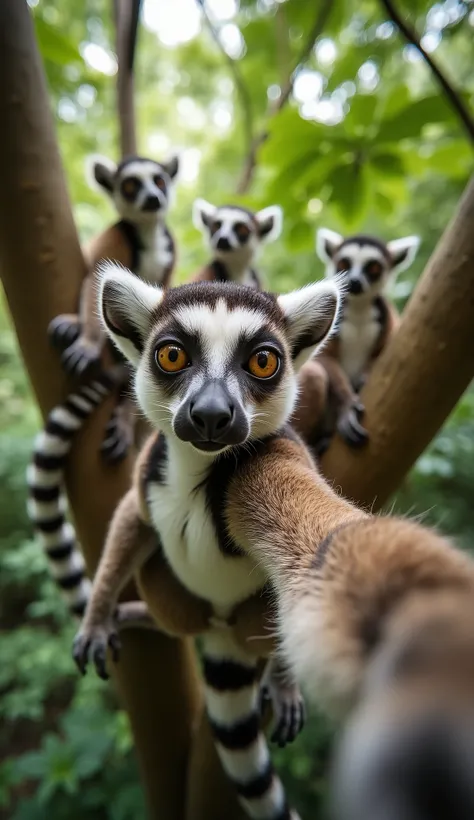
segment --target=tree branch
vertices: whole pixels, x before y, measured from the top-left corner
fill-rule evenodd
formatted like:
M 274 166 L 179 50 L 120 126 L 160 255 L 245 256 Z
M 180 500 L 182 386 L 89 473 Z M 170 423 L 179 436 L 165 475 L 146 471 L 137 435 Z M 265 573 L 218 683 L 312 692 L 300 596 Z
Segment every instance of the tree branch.
M 141 0 L 113 0 L 113 5 L 116 35 L 116 50 L 118 63 L 117 82 L 117 105 L 118 111 L 120 144 L 122 158 L 128 155 L 136 154 L 137 148 L 135 113 L 134 62 L 141 4 Z
M 398 11 L 391 0 L 380 0 L 382 6 L 408 42 L 416 48 L 421 55 L 435 77 L 458 116 L 462 122 L 470 140 L 474 144 L 474 120 L 459 94 L 446 77 L 436 62 L 425 50 L 422 46 L 418 36 L 402 18 Z
M 231 73 L 240 98 L 244 115 L 244 122 L 246 151 L 250 151 L 253 142 L 254 128 L 254 122 L 251 98 L 236 61 L 227 53 L 220 40 L 218 31 L 215 27 L 210 17 L 205 4 L 205 0 L 196 0 L 202 11 L 205 24 L 213 39 L 217 45 L 229 67 Z
M 401 325 L 393 340 L 376 362 L 361 397 L 366 409 L 365 421 L 371 440 L 363 450 L 354 451 L 337 436 L 322 459 L 322 471 L 346 496 L 368 507 L 380 508 L 398 487 L 408 471 L 435 435 L 454 407 L 474 376 L 474 312 L 473 285 L 474 253 L 474 176 L 467 187 L 450 224 L 441 238 L 403 314 Z
M 299 68 L 306 63 L 310 56 L 316 40 L 321 36 L 332 8 L 333 0 L 321 0 L 315 20 L 296 62 L 286 85 L 279 97 L 271 107 L 269 113 L 269 119 L 278 114 L 286 104 L 292 92 L 297 74 Z M 243 168 L 236 189 L 237 194 L 243 194 L 247 192 L 253 180 L 257 162 L 257 154 L 260 147 L 268 137 L 268 132 L 266 128 L 253 140 L 243 164 Z

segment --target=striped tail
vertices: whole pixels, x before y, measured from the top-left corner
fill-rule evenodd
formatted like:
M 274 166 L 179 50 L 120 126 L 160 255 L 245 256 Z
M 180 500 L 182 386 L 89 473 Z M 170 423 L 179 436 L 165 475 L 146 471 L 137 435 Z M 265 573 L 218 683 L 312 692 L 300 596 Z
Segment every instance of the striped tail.
M 72 525 L 66 520 L 67 502 L 63 484 L 64 471 L 75 433 L 79 430 L 96 408 L 113 389 L 116 383 L 109 374 L 104 373 L 91 383 L 69 396 L 64 403 L 56 407 L 50 412 L 45 427 L 36 437 L 32 461 L 27 468 L 28 500 L 28 514 L 35 530 L 39 534 L 54 579 L 60 588 L 71 612 L 79 617 L 83 614 L 90 593 L 90 582 L 86 577 L 84 560 Z
M 205 635 L 203 639 L 203 672 L 205 683 L 205 698 L 208 716 L 214 736 L 218 754 L 225 772 L 235 786 L 239 799 L 248 816 L 260 820 L 298 820 L 298 815 L 289 809 L 282 783 L 274 771 L 265 738 L 260 729 L 260 716 L 258 708 L 258 676 L 256 663 L 237 646 L 228 634 L 217 630 Z

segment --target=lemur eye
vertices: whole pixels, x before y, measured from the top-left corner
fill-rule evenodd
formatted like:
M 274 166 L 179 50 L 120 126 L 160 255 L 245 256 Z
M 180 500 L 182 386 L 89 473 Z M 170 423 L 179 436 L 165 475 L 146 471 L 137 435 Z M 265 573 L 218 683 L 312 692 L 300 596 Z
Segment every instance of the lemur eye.
M 375 261 L 371 261 L 366 264 L 364 271 L 370 279 L 375 280 L 381 276 L 382 272 L 382 266 L 380 262 Z
M 337 261 L 337 271 L 340 272 L 347 271 L 351 269 L 351 260 L 345 257 L 344 257 Z
M 251 356 L 248 362 L 248 369 L 251 374 L 257 378 L 263 379 L 267 379 L 276 374 L 280 364 L 280 359 L 275 352 L 267 350 L 259 350 Z
M 177 373 L 185 369 L 190 364 L 190 360 L 188 355 L 184 349 L 175 344 L 167 344 L 158 349 L 155 354 L 155 358 L 158 365 L 162 370 L 168 373 Z
M 214 221 L 210 226 L 210 232 L 211 234 L 215 234 L 221 227 L 223 222 L 219 221 Z
M 129 177 L 122 182 L 121 187 L 121 192 L 124 197 L 129 200 L 134 199 L 138 192 L 141 186 L 141 183 L 139 179 L 135 177 Z
M 166 184 L 163 178 L 159 175 L 155 175 L 153 178 L 154 185 L 155 184 L 160 190 L 164 191 L 166 188 Z
M 237 223 L 235 226 L 235 232 L 237 236 L 241 241 L 245 241 L 249 237 L 250 233 L 250 228 L 244 223 Z

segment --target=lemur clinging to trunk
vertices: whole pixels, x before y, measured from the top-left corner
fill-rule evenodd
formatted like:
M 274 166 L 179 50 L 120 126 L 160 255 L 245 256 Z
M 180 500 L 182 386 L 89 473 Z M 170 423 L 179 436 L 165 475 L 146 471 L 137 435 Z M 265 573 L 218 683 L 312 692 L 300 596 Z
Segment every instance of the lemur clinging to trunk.
M 147 285 L 111 263 L 103 268 L 100 311 L 109 335 L 136 369 L 135 390 L 140 406 L 156 431 L 142 452 L 133 486 L 116 509 L 81 627 L 74 644 L 74 656 L 81 671 L 93 659 L 100 675 L 105 673 L 106 647 L 118 648 L 113 616 L 118 594 L 131 575 L 137 571 L 139 587 L 159 625 L 170 633 L 192 632 L 202 635 L 206 704 L 220 759 L 250 817 L 271 820 L 296 817 L 288 808 L 281 783 L 273 772 L 259 724 L 257 659 L 235 640 L 231 626 L 234 609 L 265 588 L 268 577 L 229 533 L 226 515 L 228 488 L 236 476 L 249 470 L 256 455 L 278 447 L 291 448 L 298 439 L 286 424 L 296 396 L 296 371 L 330 334 L 340 298 L 335 284 L 327 280 L 279 297 L 229 283 L 190 284 L 166 291 Z M 291 697 L 281 708 L 281 685 L 277 685 L 276 711 L 280 718 L 276 733 L 281 743 L 293 738 L 301 726 L 302 710 L 297 691 L 290 685 Z M 147 521 L 161 542 L 162 574 L 154 572 L 154 591 L 146 583 L 149 546 L 134 536 L 139 521 Z M 312 470 L 313 462 L 302 446 L 297 456 Z
M 281 663 L 294 674 L 308 700 L 337 720 L 349 721 L 337 759 L 333 787 L 333 820 L 470 820 L 474 815 L 474 560 L 434 531 L 402 518 L 366 514 L 337 494 L 318 473 L 298 457 L 298 443 L 278 442 L 259 454 L 229 484 L 225 514 L 229 534 L 268 574 L 276 591 Z
M 117 165 L 104 157 L 93 156 L 88 161 L 88 173 L 91 182 L 111 199 L 122 219 L 91 241 L 83 250 L 89 272 L 83 283 L 78 314 L 66 314 L 55 317 L 48 329 L 53 344 L 61 350 L 61 361 L 67 372 L 83 381 L 98 374 L 104 345 L 106 340 L 96 313 L 97 286 L 96 281 L 97 266 L 105 259 L 111 259 L 129 267 L 138 277 L 167 287 L 175 262 L 175 245 L 165 221 L 178 169 L 178 160 L 175 156 L 168 162 L 160 163 L 144 157 L 128 157 Z M 124 382 L 118 406 L 108 427 L 103 445 L 104 457 L 112 461 L 124 456 L 132 438 L 133 426 L 133 408 L 128 397 L 127 369 L 124 369 Z
M 212 256 L 208 264 L 193 277 L 193 281 L 228 281 L 262 289 L 262 279 L 253 266 L 261 244 L 275 240 L 281 233 L 283 217 L 282 209 L 275 204 L 255 213 L 238 206 L 216 206 L 202 199 L 197 199 L 193 206 L 193 220 L 195 227 L 201 231 L 209 244 Z
M 351 446 L 361 446 L 367 441 L 367 433 L 362 425 L 363 407 L 358 396 L 374 362 L 389 342 L 398 324 L 397 312 L 384 294 L 399 272 L 409 267 L 416 255 L 419 245 L 419 237 L 409 236 L 386 243 L 371 236 L 356 235 L 344 239 L 341 235 L 322 227 L 317 233 L 316 246 L 318 255 L 326 265 L 325 276 L 330 278 L 336 275 L 343 277 L 347 289 L 338 330 L 316 361 L 309 362 L 302 370 L 300 376 L 300 398 L 293 421 L 300 434 L 321 453 L 336 429 Z

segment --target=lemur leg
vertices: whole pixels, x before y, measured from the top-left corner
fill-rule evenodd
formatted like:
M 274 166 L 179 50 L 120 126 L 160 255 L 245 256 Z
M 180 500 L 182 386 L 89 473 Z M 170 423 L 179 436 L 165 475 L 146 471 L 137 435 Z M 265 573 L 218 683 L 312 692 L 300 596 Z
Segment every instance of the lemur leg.
M 65 349 L 61 357 L 61 361 L 66 371 L 74 376 L 80 378 L 89 379 L 99 370 L 103 343 L 103 335 L 97 311 L 97 284 L 95 272 L 91 272 L 85 279 L 82 286 L 79 316 L 80 333 L 74 342 Z
M 286 665 L 279 659 L 277 655 L 273 655 L 269 660 L 263 674 L 260 686 L 261 709 L 263 709 L 266 700 L 271 702 L 274 719 L 274 726 L 271 741 L 277 743 L 280 748 L 293 741 L 302 730 L 305 720 L 305 704 L 298 685 Z
M 117 660 L 120 647 L 115 614 L 118 595 L 135 571 L 158 547 L 158 540 L 155 531 L 141 520 L 138 513 L 138 501 L 135 489 L 132 488 L 122 499 L 115 512 L 110 527 L 99 566 L 93 582 L 90 596 L 83 620 L 74 641 L 73 650 L 73 657 L 80 671 L 84 674 L 89 660 L 93 660 L 100 677 L 106 679 L 106 652 L 108 647 L 112 650 L 114 660 Z
M 81 330 L 79 316 L 76 314 L 62 314 L 55 317 L 50 323 L 48 327 L 48 335 L 53 346 L 62 353 L 79 338 Z
M 138 407 L 130 395 L 130 385 L 127 379 L 127 384 L 121 388 L 117 402 L 106 428 L 105 436 L 101 446 L 101 452 L 105 460 L 109 463 L 116 463 L 124 458 L 133 442 L 135 417 L 138 412 Z
M 272 767 L 268 747 L 260 726 L 257 661 L 245 653 L 234 641 L 229 630 L 221 629 L 207 633 L 203 638 L 203 672 L 205 683 L 205 702 L 219 757 L 226 773 L 236 788 L 239 799 L 249 817 L 261 820 L 297 820 L 296 813 L 290 811 L 282 784 Z
M 333 409 L 336 427 L 340 435 L 350 446 L 357 447 L 363 446 L 368 441 L 368 434 L 361 422 L 364 412 L 364 407 L 356 393 L 353 389 L 346 375 L 335 358 L 321 354 L 320 361 L 329 376 L 329 401 Z

